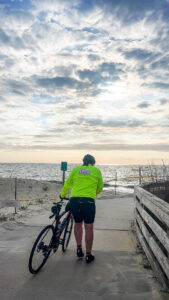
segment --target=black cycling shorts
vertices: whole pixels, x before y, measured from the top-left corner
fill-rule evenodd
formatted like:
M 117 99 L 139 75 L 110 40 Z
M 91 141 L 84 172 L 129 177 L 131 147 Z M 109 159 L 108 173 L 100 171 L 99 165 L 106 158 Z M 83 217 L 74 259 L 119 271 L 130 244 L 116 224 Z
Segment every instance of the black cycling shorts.
M 95 216 L 96 210 L 95 205 L 95 201 L 93 198 L 81 197 L 73 197 L 71 198 L 70 199 L 70 210 L 73 216 L 76 223 L 80 223 L 80 222 L 84 221 L 84 223 L 89 224 L 94 223 Z

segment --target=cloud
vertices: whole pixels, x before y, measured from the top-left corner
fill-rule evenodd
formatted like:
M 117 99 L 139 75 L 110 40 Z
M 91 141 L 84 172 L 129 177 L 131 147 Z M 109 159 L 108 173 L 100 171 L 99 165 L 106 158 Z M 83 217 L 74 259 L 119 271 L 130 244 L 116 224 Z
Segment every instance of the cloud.
M 137 107 L 142 108 L 146 108 L 150 106 L 150 103 L 149 103 L 145 101 L 141 102 L 141 103 L 137 105 Z
M 66 131 L 67 130 L 63 128 L 59 128 L 57 129 L 49 130 L 49 132 L 53 133 L 51 134 L 47 134 L 49 133 L 36 135 L 35 134 L 34 139 L 37 140 L 45 139 L 47 140 L 52 139 L 50 138 L 55 139 L 57 135 L 58 136 L 59 136 L 58 133 L 62 133 Z
M 86 80 L 86 78 L 89 82 L 97 84 L 103 80 L 103 76 L 102 78 L 101 74 L 98 73 L 97 70 L 95 71 L 90 70 L 86 69 L 87 70 L 83 69 L 85 70 L 80 70 L 79 69 L 78 74 L 81 80 Z
M 87 81 L 91 83 L 89 84 L 94 84 L 96 85 L 100 83 L 105 83 L 103 84 L 113 81 L 120 80 L 119 74 L 120 76 L 123 72 L 122 68 L 122 64 L 115 63 L 109 62 L 111 63 L 105 63 L 107 62 L 100 64 L 96 69 L 92 70 L 88 69 L 85 69 L 77 71 L 77 73 L 79 76 L 81 80 L 89 80 Z
M 52 105 L 57 103 L 61 102 L 61 99 L 58 97 L 51 97 L 50 95 L 44 94 L 41 94 L 37 95 L 32 95 L 31 99 L 30 97 L 29 100 L 31 103 L 40 104 Z
M 23 80 L 7 79 L 5 83 L 4 81 L 4 84 L 8 91 L 9 91 L 18 95 L 25 95 L 25 92 L 27 92 L 32 89 L 31 88 L 29 85 L 29 83 Z
M 50 145 L 46 144 L 40 145 L 42 144 L 26 145 L 22 145 L 18 146 L 16 145 L 12 145 L 10 146 L 3 143 L 0 143 L 0 149 L 4 149 L 19 150 L 97 150 L 104 150 L 111 151 L 115 150 L 126 151 L 152 151 L 169 152 L 169 145 L 167 144 L 162 143 L 156 144 L 128 144 L 122 143 L 124 144 L 102 143 L 81 143 L 67 144 L 69 143 L 64 144 L 60 144 Z
M 6 58 L 4 61 L 5 67 L 10 69 L 12 67 L 16 64 L 15 60 L 11 58 Z
M 162 99 L 159 100 L 159 101 L 161 105 L 165 105 L 165 104 L 169 103 L 169 99 L 162 98 Z
M 129 128 L 135 128 L 141 126 L 146 125 L 146 121 L 142 120 L 133 119 L 119 120 L 112 119 L 110 120 L 104 120 L 100 118 L 90 118 L 80 117 L 76 120 L 78 121 L 71 122 L 68 124 L 81 124 L 94 127 L 100 127 L 107 128 L 105 127 L 116 128 L 124 127 Z
M 144 61 L 152 57 L 153 56 L 154 58 L 154 53 L 151 52 L 143 49 L 131 49 L 133 50 L 124 51 L 124 56 L 125 54 L 126 59 L 135 59 L 139 61 L 143 61 L 144 59 Z
M 18 95 L 23 96 L 26 95 L 22 92 L 18 90 L 13 89 L 12 92 L 12 93 Z
M 123 74 L 122 65 L 123 64 L 117 64 L 113 63 L 109 62 L 111 63 L 103 63 L 98 66 L 94 70 L 88 69 L 77 70 L 76 73 L 80 79 L 76 79 L 75 77 L 62 76 L 48 77 L 43 77 L 37 78 L 35 79 L 37 84 L 38 85 L 47 89 L 48 90 L 55 90 L 56 88 L 61 89 L 67 88 L 68 89 L 73 89 L 83 91 L 84 95 L 89 94 L 87 95 L 92 95 L 94 96 L 100 93 L 101 91 L 98 87 L 98 85 L 102 85 L 110 83 L 114 81 L 120 80 L 120 79 L 119 75 Z M 56 73 L 59 70 L 55 69 Z
M 22 1 L 23 2 L 17 0 L 13 1 L 8 1 L 1 0 L 1 4 L 3 2 L 5 3 L 0 6 L 0 16 L 2 27 L 5 28 L 9 29 L 14 32 L 16 30 L 22 30 L 32 24 L 33 20 L 34 22 L 34 17 L 31 11 L 33 8 L 31 5 L 31 1 L 30 0 L 24 1 L 26 0 Z M 21 2 L 21 6 L 20 4 Z
M 153 6 L 157 6 L 157 1 L 153 0 L 134 1 L 130 0 L 120 0 L 122 1 L 114 0 L 93 0 L 85 2 L 81 0 L 79 3 L 78 9 L 83 12 L 89 11 L 94 9 L 97 6 L 103 9 L 108 13 L 110 14 L 115 13 L 118 18 L 122 21 L 126 23 L 137 22 L 143 19 L 146 13 L 147 12 L 151 12 Z M 162 5 L 158 5 L 158 9 L 163 9 Z M 166 1 L 162 1 L 163 3 Z
M 167 56 L 162 58 L 157 61 L 155 61 L 155 62 L 151 64 L 151 69 L 154 70 L 158 69 L 158 70 L 160 69 L 169 71 L 168 70 L 169 61 L 169 57 L 167 54 Z
M 65 128 L 57 128 L 53 129 L 49 129 L 48 131 L 54 133 L 58 133 L 67 131 L 67 129 Z
M 81 82 L 80 82 L 74 78 L 68 77 L 63 77 L 57 76 L 52 78 L 46 77 L 38 78 L 36 83 L 43 87 L 48 88 L 65 88 L 65 87 L 70 89 L 75 88 L 80 88 L 81 84 Z
M 4 97 L 0 96 L 0 102 L 6 102 L 6 99 Z
M 146 86 L 159 89 L 164 89 L 168 90 L 169 88 L 169 83 L 159 82 L 154 82 L 150 84 L 143 84 Z
M 24 49 L 25 47 L 25 46 L 22 39 L 13 32 L 11 35 L 11 36 L 6 34 L 1 28 L 0 31 L 0 43 L 4 45 L 2 46 L 6 45 L 10 46 L 16 49 L 17 50 Z
M 101 58 L 97 55 L 93 54 L 89 54 L 88 56 L 89 60 L 94 61 L 99 61 L 100 59 Z
M 1 43 L 8 44 L 10 42 L 10 38 L 0 27 L 0 39 Z
M 168 116 L 164 105 L 168 105 L 168 94 L 169 84 L 167 67 L 169 62 L 168 52 L 169 44 L 169 36 L 167 12 L 169 5 L 168 1 L 146 0 L 141 1 L 125 0 L 89 0 L 85 1 L 79 0 L 55 0 L 36 0 L 10 1 L 2 0 L 3 4 L 0 7 L 0 92 L 1 118 L 2 148 L 10 145 L 11 149 L 59 149 L 89 149 L 110 149 L 143 150 L 148 149 L 157 151 L 168 150 L 165 145 L 160 143 L 161 137 L 166 136 L 166 145 L 169 141 L 167 135 Z M 112 137 L 117 139 L 122 142 L 112 143 Z M 102 142 L 105 137 L 107 142 Z M 151 144 L 147 147 L 147 141 Z M 152 128 L 148 132 L 147 128 Z M 45 146 L 42 141 L 46 141 Z
M 81 109 L 85 108 L 87 104 L 86 104 L 82 102 L 79 103 L 75 104 L 77 103 L 68 104 L 66 105 L 66 109 L 76 110 L 77 109 Z

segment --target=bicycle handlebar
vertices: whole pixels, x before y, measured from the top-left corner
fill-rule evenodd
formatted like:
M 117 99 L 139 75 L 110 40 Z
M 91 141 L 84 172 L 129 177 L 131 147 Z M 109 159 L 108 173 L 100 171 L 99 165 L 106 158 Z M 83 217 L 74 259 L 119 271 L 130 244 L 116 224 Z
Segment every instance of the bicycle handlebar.
M 66 197 L 62 198 L 61 199 L 61 195 L 60 197 L 61 201 L 57 202 L 54 202 L 52 203 L 57 205 L 58 204 L 62 204 L 63 202 L 63 200 L 69 200 L 71 199 Z M 56 215 L 54 214 L 48 217 L 50 218 L 50 219 L 54 217 Z
M 61 202 L 63 200 L 69 200 L 71 199 L 66 197 L 62 198 L 60 195 Z

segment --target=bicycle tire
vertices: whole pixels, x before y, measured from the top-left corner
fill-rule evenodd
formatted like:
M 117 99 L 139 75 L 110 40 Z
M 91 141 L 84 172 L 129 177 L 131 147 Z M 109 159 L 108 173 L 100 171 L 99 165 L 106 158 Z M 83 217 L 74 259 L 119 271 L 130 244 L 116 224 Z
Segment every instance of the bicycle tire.
M 72 231 L 73 223 L 73 217 L 71 214 L 70 217 L 65 227 L 64 232 L 62 243 L 62 251 L 65 252 L 68 246 L 70 239 Z
M 54 226 L 52 225 L 48 225 L 40 232 L 36 240 L 35 241 L 30 254 L 28 266 L 30 273 L 35 274 L 37 274 L 44 265 L 49 257 L 52 249 L 52 243 L 54 235 Z M 37 254 L 37 253 L 42 255 L 42 261 L 36 268 L 34 265 L 34 257 L 36 260 L 35 254 Z M 43 239 L 48 235 L 49 237 L 49 241 L 46 246 L 46 244 L 44 244 Z M 48 234 L 50 231 L 50 235 Z M 51 234 L 51 238 L 50 236 Z M 41 243 L 43 244 L 40 244 Z

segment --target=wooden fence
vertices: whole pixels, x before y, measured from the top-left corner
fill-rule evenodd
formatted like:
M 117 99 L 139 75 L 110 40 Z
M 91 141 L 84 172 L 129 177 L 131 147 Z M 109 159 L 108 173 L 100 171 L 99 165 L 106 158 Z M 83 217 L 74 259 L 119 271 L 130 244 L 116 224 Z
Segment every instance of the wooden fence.
M 137 236 L 148 259 L 150 263 L 152 268 L 155 272 L 159 280 L 165 288 L 169 288 L 169 204 L 139 186 L 135 188 L 135 203 L 136 205 L 135 210 L 136 230 Z

